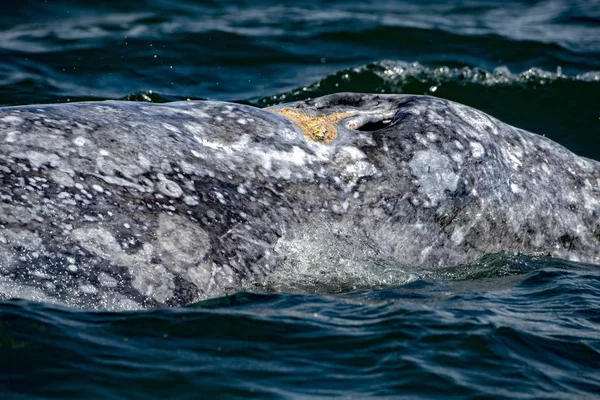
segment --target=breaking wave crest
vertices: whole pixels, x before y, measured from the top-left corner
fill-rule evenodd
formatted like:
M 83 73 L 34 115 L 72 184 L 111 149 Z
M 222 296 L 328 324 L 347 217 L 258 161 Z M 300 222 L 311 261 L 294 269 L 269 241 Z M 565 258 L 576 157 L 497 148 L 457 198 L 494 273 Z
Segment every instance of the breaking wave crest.
M 465 86 L 471 85 L 486 87 L 516 87 L 524 89 L 537 89 L 537 86 L 562 84 L 570 82 L 583 82 L 600 84 L 600 71 L 594 71 L 573 75 L 563 74 L 560 67 L 555 71 L 549 71 L 539 68 L 531 68 L 525 71 L 514 73 L 505 66 L 496 67 L 493 71 L 488 71 L 481 68 L 471 67 L 426 66 L 416 62 L 411 62 L 384 60 L 342 70 L 326 77 L 310 85 L 287 92 L 266 97 L 259 99 L 256 103 L 262 106 L 269 106 L 285 102 L 301 100 L 305 99 L 343 91 L 358 92 L 403 93 L 440 95 L 443 85 L 454 84 Z

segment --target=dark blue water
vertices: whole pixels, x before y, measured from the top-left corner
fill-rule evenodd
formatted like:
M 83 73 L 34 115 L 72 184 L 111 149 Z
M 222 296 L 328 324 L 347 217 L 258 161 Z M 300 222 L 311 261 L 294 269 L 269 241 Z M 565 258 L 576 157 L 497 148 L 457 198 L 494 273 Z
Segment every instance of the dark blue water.
M 600 398 L 600 266 L 527 256 L 492 255 L 475 264 L 407 277 L 405 286 L 366 285 L 361 275 L 345 277 L 343 282 L 314 280 L 268 293 L 244 293 L 183 308 L 129 313 L 94 313 L 17 300 L 0 303 L 0 399 L 87 398 L 91 399 L 302 398 L 344 397 L 359 398 Z M 474 106 L 516 126 L 548 136 L 581 155 L 600 160 L 600 3 L 596 1 L 368 1 L 279 3 L 262 1 L 205 2 L 154 0 L 139 2 L 54 0 L 0 3 L 0 105 L 115 99 L 160 102 L 187 99 L 217 99 L 264 106 L 341 91 L 431 94 Z
M 341 295 L 253 294 L 244 293 L 183 308 L 129 313 L 89 313 L 22 301 L 3 303 L 0 324 L 0 389 L 11 398 L 134 399 L 260 398 L 318 398 L 338 396 L 356 398 L 387 397 L 428 398 L 590 398 L 600 393 L 600 272 L 599 267 L 545 260 L 529 261 L 504 259 L 479 271 L 481 277 L 462 280 L 417 281 L 400 287 L 356 292 Z M 502 272 L 503 263 L 512 264 L 513 274 Z

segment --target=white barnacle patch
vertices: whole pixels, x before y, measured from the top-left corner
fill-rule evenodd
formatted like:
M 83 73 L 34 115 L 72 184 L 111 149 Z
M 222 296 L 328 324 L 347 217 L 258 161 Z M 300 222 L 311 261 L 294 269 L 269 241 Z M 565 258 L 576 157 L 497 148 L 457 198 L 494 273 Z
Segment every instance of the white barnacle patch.
M 174 198 L 179 198 L 183 193 L 183 191 L 179 185 L 175 182 L 171 180 L 167 179 L 163 177 L 157 184 L 158 190 L 165 195 Z
M 427 147 L 429 146 L 429 142 L 427 141 L 426 137 L 420 134 L 415 134 L 415 137 L 418 142 L 424 146 Z
M 43 250 L 43 243 L 40 237 L 34 232 L 22 229 L 15 230 L 5 230 L 4 235 L 9 244 L 13 247 L 19 247 L 29 251 Z
M 51 279 L 51 276 L 41 270 L 34 270 L 31 274 L 36 277 L 42 279 Z
M 81 284 L 80 286 L 79 284 L 79 289 L 82 293 L 89 294 L 96 294 L 98 291 L 98 289 L 94 286 L 90 284 Z
M 16 141 L 16 135 L 20 133 L 21 132 L 15 131 L 8 131 L 5 136 L 4 141 L 8 143 L 11 143 Z
M 170 266 L 174 266 L 181 262 L 196 264 L 200 262 L 210 248 L 210 243 L 208 234 L 199 226 L 193 223 L 184 217 L 176 215 L 168 215 L 163 213 L 159 215 L 158 222 L 159 226 L 156 235 L 157 240 L 156 245 L 161 249 L 163 264 Z
M 361 160 L 366 158 L 366 155 L 361 150 L 356 147 L 352 146 L 345 146 L 340 150 L 342 151 L 349 155 L 352 160 Z
M 456 227 L 451 236 L 451 240 L 457 245 L 459 245 L 463 242 L 466 232 L 467 228 L 464 226 L 460 226 Z
M 419 192 L 430 200 L 422 205 L 426 207 L 435 207 L 445 196 L 445 191 L 454 192 L 457 188 L 458 180 L 458 176 L 453 170 L 453 163 L 449 157 L 435 150 L 426 150 L 416 152 L 409 165 L 413 174 L 417 179 L 419 187 Z
M 204 156 L 200 153 L 194 150 L 191 150 L 192 155 L 197 158 L 204 158 Z
M 118 282 L 116 279 L 104 272 L 100 272 L 98 275 L 98 282 L 99 282 L 101 286 L 113 288 L 117 286 Z
M 162 123 L 162 126 L 166 129 L 172 132 L 176 133 L 180 133 L 180 130 L 176 127 L 170 124 L 166 123 Z
M 236 122 L 242 125 L 246 125 L 247 124 L 247 120 L 243 118 L 238 118 Z
M 522 166 L 522 162 L 521 160 L 523 153 L 521 149 L 513 146 L 509 149 L 502 148 L 501 150 L 505 159 L 507 159 L 510 164 L 511 168 L 516 170 Z
M 493 134 L 497 134 L 496 130 L 490 119 L 486 115 L 471 108 L 457 103 L 450 103 L 450 106 L 459 117 L 474 128 L 474 132 L 484 132 L 489 128 Z
M 460 153 L 452 153 L 451 156 L 452 160 L 456 162 L 458 164 L 462 164 L 463 160 L 462 154 Z
M 152 165 L 152 164 L 149 159 L 142 154 L 143 153 L 138 153 L 138 165 L 144 169 L 145 171 L 149 171 L 151 169 Z
M 211 117 L 211 115 L 210 114 L 205 112 L 200 109 L 196 108 L 195 108 L 191 110 L 192 114 L 190 114 L 203 119 L 210 119 Z
M 368 157 L 359 149 L 352 146 L 344 146 L 336 157 L 336 164 L 346 164 L 345 169 L 346 174 L 357 177 L 373 176 L 377 171 L 377 170 L 373 164 L 365 160 Z
M 169 159 L 165 158 L 161 161 L 160 168 L 161 170 L 167 173 L 168 173 L 172 172 L 172 168 Z
M 181 172 L 187 174 L 191 174 L 194 172 L 195 168 L 196 167 L 192 164 L 185 162 L 187 161 L 182 160 L 180 161 L 179 162 L 179 166 L 181 170 Z
M 372 164 L 366 161 L 357 161 L 357 162 L 350 164 L 346 166 L 345 171 L 347 174 L 352 175 L 359 178 L 373 175 L 377 173 L 376 167 Z
M 139 261 L 135 261 L 128 265 L 130 273 L 133 277 L 131 285 L 143 295 L 150 297 L 161 303 L 163 303 L 173 296 L 175 285 L 173 281 L 173 275 L 162 265 Z
M 81 147 L 85 145 L 86 139 L 80 135 L 73 140 L 73 144 L 79 147 Z
M 472 157 L 477 158 L 479 158 L 484 155 L 484 147 L 478 142 L 470 142 L 471 153 Z
M 191 206 L 198 206 L 199 204 L 199 202 L 197 198 L 193 196 L 189 196 L 189 195 L 184 197 L 184 201 L 186 205 Z
M 20 117 L 13 115 L 8 115 L 1 118 L 0 117 L 0 121 L 11 124 L 16 125 L 23 123 L 23 119 Z
M 79 242 L 82 247 L 95 255 L 118 265 L 127 267 L 132 277 L 131 285 L 143 295 L 154 298 L 158 302 L 164 303 L 172 296 L 174 287 L 173 276 L 163 265 L 157 264 L 151 262 L 155 248 L 149 243 L 144 243 L 141 250 L 134 254 L 128 254 L 124 252 L 112 233 L 102 227 L 95 226 L 76 229 L 72 231 L 72 236 Z M 104 279 L 106 283 L 112 284 L 110 280 Z
M 31 150 L 20 153 L 11 153 L 10 156 L 14 158 L 26 158 L 29 162 L 31 166 L 34 170 L 39 168 L 43 165 L 54 165 L 60 160 L 59 156 L 53 153 L 44 153 L 36 151 Z
M 511 191 L 516 194 L 524 192 L 523 191 L 523 189 L 521 187 L 514 183 L 511 183 L 510 186 Z
M 195 123 L 186 123 L 185 125 L 184 123 L 184 128 L 190 133 L 195 136 L 201 136 L 205 134 L 205 130 L 203 126 L 199 124 Z
M 253 156 L 261 160 L 261 172 L 274 177 L 286 179 L 291 179 L 293 172 L 300 172 L 304 175 L 309 175 L 313 174 L 310 170 L 302 167 L 311 161 L 310 157 L 304 150 L 297 146 L 293 146 L 291 152 L 283 151 L 278 151 L 274 150 L 266 152 L 257 149 L 253 149 Z
M 588 211 L 593 212 L 596 210 L 600 209 L 600 201 L 597 200 L 586 191 L 582 191 L 582 195 L 584 202 L 584 206 Z
M 336 214 L 340 215 L 345 213 L 346 211 L 347 213 L 348 207 L 349 205 L 347 201 L 345 201 L 341 203 L 337 201 L 331 201 L 330 206 L 331 211 Z
M 226 205 L 227 203 L 222 193 L 218 192 L 214 192 L 218 200 L 222 205 Z
M 425 262 L 426 258 L 430 253 L 433 248 L 431 245 L 426 247 L 420 252 L 419 259 L 419 263 L 423 264 Z
M 187 273 L 188 278 L 197 286 L 204 289 L 205 292 L 210 291 L 211 284 L 214 280 L 214 276 L 213 265 L 204 262 L 192 267 L 188 268 Z
M 8 204 L 4 204 L 0 202 L 0 224 L 4 223 L 13 224 L 21 224 L 28 223 L 32 221 L 44 222 L 44 219 L 38 215 L 35 210 L 26 207 L 15 205 Z
M 73 187 L 75 183 L 74 181 L 69 174 L 60 170 L 53 169 L 48 172 L 48 174 L 53 181 L 60 185 L 67 187 Z
M 194 134 L 194 139 L 201 145 L 207 148 L 220 151 L 231 154 L 234 150 L 229 146 L 224 144 L 216 141 L 211 141 L 202 137 L 202 136 Z M 192 149 L 192 154 L 196 155 L 193 150 Z M 199 157 L 200 159 L 200 156 L 196 156 Z
M 110 231 L 100 226 L 95 226 L 91 227 L 81 228 L 72 231 L 72 235 L 86 250 L 103 259 L 110 260 L 116 258 L 121 251 L 121 247 Z
M 153 187 L 151 183 L 145 187 L 143 186 L 119 177 L 107 175 L 96 175 L 100 178 L 109 184 L 132 188 L 137 190 L 142 193 L 147 192 L 153 192 Z

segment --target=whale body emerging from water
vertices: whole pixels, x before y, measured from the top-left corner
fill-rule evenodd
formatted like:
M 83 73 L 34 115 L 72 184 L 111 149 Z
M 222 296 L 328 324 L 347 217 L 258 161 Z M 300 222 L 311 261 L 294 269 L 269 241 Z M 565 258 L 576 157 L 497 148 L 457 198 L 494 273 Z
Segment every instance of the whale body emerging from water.
M 409 265 L 438 268 L 473 262 L 485 254 L 501 252 L 543 255 L 600 264 L 600 162 L 579 157 L 550 140 L 503 123 L 475 109 L 449 101 L 425 96 L 342 93 L 265 109 L 223 102 L 182 102 L 158 104 L 113 101 L 0 108 L 0 298 L 23 298 L 94 309 L 117 310 L 182 305 L 256 286 L 273 274 L 306 267 L 306 263 L 354 263 L 358 267 L 368 259 L 385 259 Z

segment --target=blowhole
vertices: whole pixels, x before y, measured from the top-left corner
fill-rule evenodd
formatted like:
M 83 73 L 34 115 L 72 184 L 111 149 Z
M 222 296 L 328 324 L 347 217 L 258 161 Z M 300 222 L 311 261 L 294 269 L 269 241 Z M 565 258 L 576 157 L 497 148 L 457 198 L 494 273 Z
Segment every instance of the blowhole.
M 366 132 L 376 131 L 387 127 L 392 124 L 392 119 L 383 119 L 375 121 L 370 121 L 356 128 L 356 130 L 361 131 L 368 131 Z

